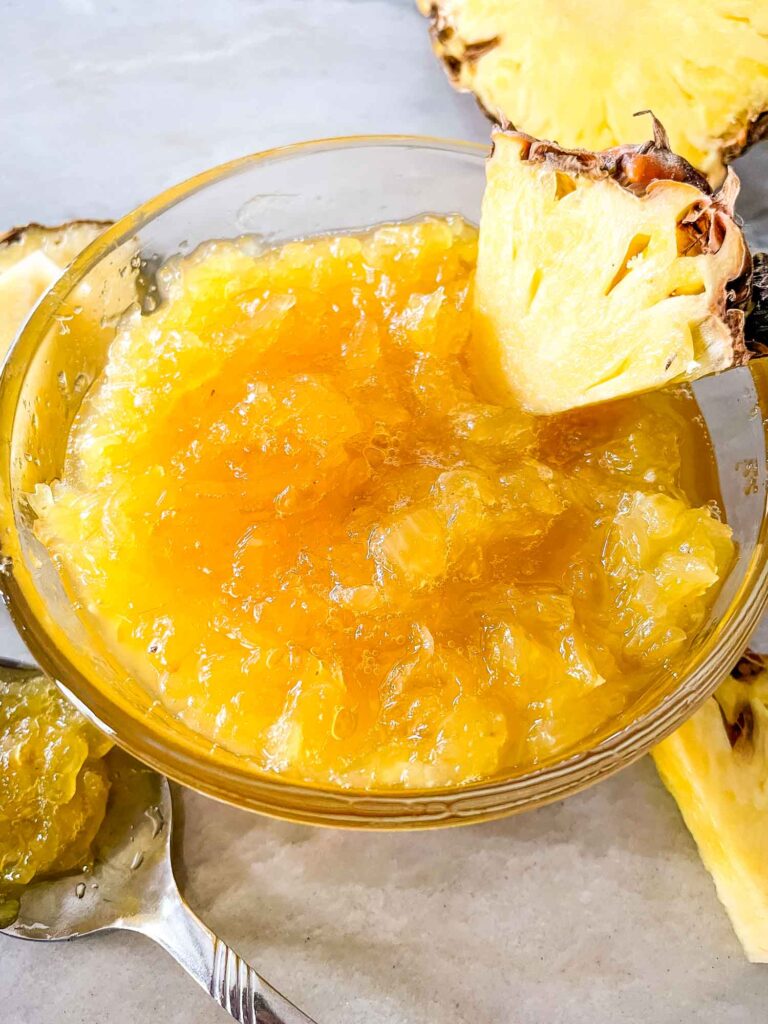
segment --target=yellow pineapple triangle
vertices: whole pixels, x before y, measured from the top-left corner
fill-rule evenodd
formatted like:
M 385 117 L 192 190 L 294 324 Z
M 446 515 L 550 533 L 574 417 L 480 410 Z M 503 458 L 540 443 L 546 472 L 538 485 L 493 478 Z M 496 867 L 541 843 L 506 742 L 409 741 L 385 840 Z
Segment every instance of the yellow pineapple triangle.
M 768 661 L 749 652 L 719 689 L 694 716 L 653 751 L 654 762 L 665 785 L 675 799 L 707 869 L 713 877 L 719 897 L 750 962 L 768 963 Z

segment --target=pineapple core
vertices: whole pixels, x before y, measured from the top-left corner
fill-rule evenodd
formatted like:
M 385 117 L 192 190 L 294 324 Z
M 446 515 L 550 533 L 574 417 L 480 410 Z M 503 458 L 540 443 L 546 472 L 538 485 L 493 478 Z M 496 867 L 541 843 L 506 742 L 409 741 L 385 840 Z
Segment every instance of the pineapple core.
M 651 395 L 547 420 L 481 398 L 470 370 L 477 231 L 459 219 L 426 218 L 355 235 L 316 238 L 261 251 L 252 240 L 212 243 L 161 270 L 162 301 L 154 312 L 125 318 L 71 431 L 62 479 L 31 494 L 38 536 L 56 557 L 67 584 L 122 664 L 189 727 L 269 773 L 326 786 L 365 789 L 452 787 L 540 765 L 618 725 L 683 662 L 734 553 L 729 528 L 717 518 L 712 454 L 688 393 Z

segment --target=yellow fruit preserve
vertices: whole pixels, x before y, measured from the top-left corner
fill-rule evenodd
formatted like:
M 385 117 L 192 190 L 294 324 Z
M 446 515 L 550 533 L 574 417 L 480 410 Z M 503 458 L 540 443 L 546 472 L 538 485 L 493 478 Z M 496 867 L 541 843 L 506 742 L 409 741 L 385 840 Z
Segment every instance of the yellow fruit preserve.
M 105 814 L 109 783 L 103 758 L 112 744 L 82 717 L 51 682 L 40 676 L 29 678 L 5 670 L 0 679 L 0 927 L 15 915 L 17 889 L 39 876 L 82 867 L 90 861 L 90 847 Z
M 56 557 L 66 583 L 127 665 L 185 724 L 267 772 L 326 786 L 369 788 L 453 786 L 532 766 L 578 745 L 629 707 L 685 654 L 734 552 L 729 529 L 717 517 L 711 476 L 680 469 L 709 464 L 706 436 L 687 393 L 659 394 L 544 421 L 485 401 L 471 374 L 471 292 L 478 234 L 461 219 L 423 219 L 349 236 L 323 237 L 261 252 L 253 241 L 211 243 L 161 271 L 163 301 L 154 312 L 125 319 L 71 431 L 63 479 L 32 495 L 40 537 Z

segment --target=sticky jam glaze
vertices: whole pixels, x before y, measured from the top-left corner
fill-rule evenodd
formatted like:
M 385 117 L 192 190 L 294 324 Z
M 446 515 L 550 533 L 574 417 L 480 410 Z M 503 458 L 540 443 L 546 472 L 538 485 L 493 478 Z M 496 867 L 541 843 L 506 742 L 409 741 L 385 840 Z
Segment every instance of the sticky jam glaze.
M 63 478 L 32 496 L 39 535 L 56 557 L 66 583 L 149 690 L 190 727 L 270 773 L 327 786 L 370 788 L 454 786 L 531 766 L 583 743 L 590 734 L 616 719 L 685 654 L 734 552 L 729 528 L 717 518 L 707 437 L 688 394 L 656 394 L 543 421 L 487 402 L 471 370 L 471 311 L 477 232 L 461 220 L 426 218 L 350 236 L 320 237 L 260 252 L 253 241 L 211 243 L 161 271 L 163 300 L 155 312 L 126 319 L 72 429 Z
M 81 868 L 89 863 L 91 845 L 104 817 L 110 784 L 103 760 L 112 743 L 90 726 L 49 680 L 39 676 L 25 679 L 0 678 L 0 922 L 15 909 L 14 900 L 21 887 L 38 877 Z

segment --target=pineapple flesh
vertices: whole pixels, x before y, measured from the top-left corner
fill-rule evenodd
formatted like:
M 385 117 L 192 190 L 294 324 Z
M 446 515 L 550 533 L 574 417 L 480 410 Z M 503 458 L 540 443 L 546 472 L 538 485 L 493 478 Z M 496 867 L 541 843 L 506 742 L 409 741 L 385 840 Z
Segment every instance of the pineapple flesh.
M 675 150 L 718 183 L 722 179 L 725 164 L 768 131 L 768 9 L 765 0 L 682 0 L 648 0 L 641 4 L 620 0 L 543 0 L 532 9 L 527 0 L 416 0 L 421 11 L 431 18 L 433 46 L 456 89 L 473 92 L 490 117 L 541 137 L 557 139 L 562 145 L 598 150 L 643 137 L 632 113 L 651 107 L 666 124 Z
M 516 131 L 495 130 L 483 204 L 475 290 L 475 370 L 482 387 L 497 400 L 518 403 L 535 414 L 550 414 L 696 378 L 746 361 L 743 308 L 749 296 L 750 256 L 732 211 L 739 181 L 731 170 L 721 188 L 713 193 L 703 176 L 671 151 L 664 131 L 654 118 L 654 141 L 595 153 L 567 150 Z
M 39 299 L 61 275 L 66 268 L 79 253 L 104 230 L 105 222 L 77 221 L 57 227 L 46 227 L 35 224 L 11 230 L 0 237 L 0 357 L 4 356 L 18 331 Z
M 653 757 L 663 782 L 673 796 L 692 835 L 750 962 L 768 963 L 768 875 L 765 861 L 768 842 L 768 659 L 748 653 L 711 699 L 688 721 L 654 750 Z

